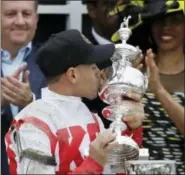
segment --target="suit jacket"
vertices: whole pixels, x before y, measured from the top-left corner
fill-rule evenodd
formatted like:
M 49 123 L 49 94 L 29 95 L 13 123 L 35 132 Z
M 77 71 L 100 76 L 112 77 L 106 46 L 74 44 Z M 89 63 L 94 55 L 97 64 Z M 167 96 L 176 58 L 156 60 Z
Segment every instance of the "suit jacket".
M 41 97 L 41 88 L 45 87 L 47 83 L 46 84 L 46 80 L 44 76 L 40 70 L 38 66 L 35 62 L 35 54 L 38 47 L 33 47 L 32 50 L 29 55 L 25 58 L 25 62 L 27 62 L 28 66 L 29 67 L 27 67 L 30 72 L 29 79 L 31 87 L 32 92 L 35 94 L 36 98 L 37 99 Z M 2 127 L 2 135 L 5 134 L 6 134 L 11 123 L 13 118 L 11 110 L 10 105 L 7 105 L 9 106 L 3 107 L 3 113 L 1 117 L 1 123 L 4 124 L 0 127 Z M 1 76 L 3 76 L 2 71 L 1 69 Z M 19 108 L 19 112 L 21 109 L 22 108 Z
M 93 100 L 88 100 L 90 99 L 83 98 L 83 101 L 89 109 L 89 110 L 93 112 L 98 113 L 99 116 L 104 124 L 105 128 L 109 128 L 109 127 L 111 123 L 112 122 L 104 118 L 102 114 L 102 110 L 108 105 L 102 101 L 99 97 L 99 95 L 97 98 Z M 85 35 L 94 45 L 98 45 L 98 43 L 94 37 L 93 36 L 91 32 L 92 31 L 87 32 Z
M 28 65 L 28 69 L 30 72 L 29 78 L 32 91 L 35 94 L 36 98 L 37 99 L 41 97 L 41 88 L 45 87 L 47 83 L 46 84 L 46 80 L 44 76 L 35 62 L 35 54 L 38 47 L 33 47 L 31 52 L 25 59 Z M 8 130 L 13 119 L 12 113 L 11 110 L 10 105 L 7 106 L 0 109 L 3 110 L 3 114 L 1 116 L 1 161 L 2 159 L 1 164 L 2 169 L 1 170 L 3 175 L 7 175 L 9 174 L 8 167 L 6 152 L 5 146 L 4 137 Z M 3 76 L 2 72 L 2 68 L 1 71 L 1 76 Z M 21 109 L 22 108 L 19 108 L 19 112 Z

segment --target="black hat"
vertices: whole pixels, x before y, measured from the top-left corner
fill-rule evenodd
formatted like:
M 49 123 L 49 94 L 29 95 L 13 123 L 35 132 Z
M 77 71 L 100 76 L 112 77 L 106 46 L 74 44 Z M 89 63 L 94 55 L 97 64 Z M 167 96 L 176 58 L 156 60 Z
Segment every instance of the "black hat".
M 180 12 L 184 12 L 184 1 L 182 0 L 145 0 L 145 3 L 143 11 L 141 14 L 141 19 L 142 17 L 143 21 L 145 20 L 150 22 L 154 20 L 169 14 L 172 13 Z
M 86 37 L 77 30 L 73 29 L 71 29 L 52 35 L 46 43 L 42 46 L 41 47 L 36 54 L 36 62 L 45 76 L 48 77 L 56 76 L 61 74 L 67 71 L 68 68 L 73 67 L 84 64 L 97 64 L 100 69 L 110 66 L 111 66 L 112 63 L 110 59 L 113 55 L 115 50 L 115 48 L 114 44 L 98 45 L 94 46 Z

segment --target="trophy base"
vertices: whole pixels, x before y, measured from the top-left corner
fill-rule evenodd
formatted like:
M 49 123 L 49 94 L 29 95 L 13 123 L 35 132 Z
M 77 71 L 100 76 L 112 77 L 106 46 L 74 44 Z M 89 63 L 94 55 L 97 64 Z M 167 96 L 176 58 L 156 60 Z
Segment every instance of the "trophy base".
M 116 141 L 119 145 L 109 154 L 108 164 L 110 167 L 112 173 L 123 173 L 125 168 L 126 168 L 125 162 L 131 160 L 135 160 L 139 159 L 139 148 L 137 144 L 134 140 L 127 136 L 117 136 Z

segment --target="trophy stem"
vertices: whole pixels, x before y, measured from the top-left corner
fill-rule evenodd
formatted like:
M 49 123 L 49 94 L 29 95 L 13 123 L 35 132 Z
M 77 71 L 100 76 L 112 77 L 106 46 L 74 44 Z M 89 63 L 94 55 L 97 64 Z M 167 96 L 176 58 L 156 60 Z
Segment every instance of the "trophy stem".
M 116 116 L 116 120 L 112 122 L 112 125 L 111 123 L 110 128 L 112 131 L 113 132 L 117 134 L 117 136 L 121 136 L 122 135 L 122 131 L 125 131 L 127 129 L 127 125 L 125 123 L 124 124 L 122 120 L 123 116 L 122 114 L 115 114 Z

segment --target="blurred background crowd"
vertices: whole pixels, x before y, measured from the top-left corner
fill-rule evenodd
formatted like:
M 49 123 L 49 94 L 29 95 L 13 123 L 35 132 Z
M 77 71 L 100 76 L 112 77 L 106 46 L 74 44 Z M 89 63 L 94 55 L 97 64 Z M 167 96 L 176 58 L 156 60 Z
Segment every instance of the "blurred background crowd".
M 103 0 L 85 0 L 81 1 L 55 0 L 21 1 L 7 1 L 1 1 L 1 130 L 1 168 L 2 174 L 9 175 L 8 169 L 4 138 L 15 115 L 24 107 L 34 100 L 40 98 L 41 88 L 45 87 L 47 83 L 43 75 L 35 63 L 35 54 L 38 48 L 53 34 L 71 28 L 75 28 L 81 31 L 95 45 L 99 44 L 116 43 L 120 42 L 119 38 L 116 32 L 119 28 L 124 16 L 132 15 L 129 26 L 132 31 L 132 35 L 127 43 L 135 46 L 139 46 L 145 55 L 147 49 L 152 48 L 155 53 L 155 64 L 149 65 L 150 69 L 149 87 L 142 101 L 144 105 L 145 113 L 145 119 L 143 123 L 143 147 L 149 149 L 149 160 L 176 160 L 177 174 L 184 174 L 185 169 L 184 160 L 184 58 L 184 51 L 185 47 L 184 40 L 185 23 L 184 10 L 184 0 Z M 109 121 L 103 118 L 101 111 L 106 105 L 98 98 L 92 101 L 84 99 L 84 101 L 90 110 L 99 114 L 106 128 L 110 125 Z M 143 70 L 146 63 L 142 60 Z M 23 62 L 27 64 L 22 65 Z

